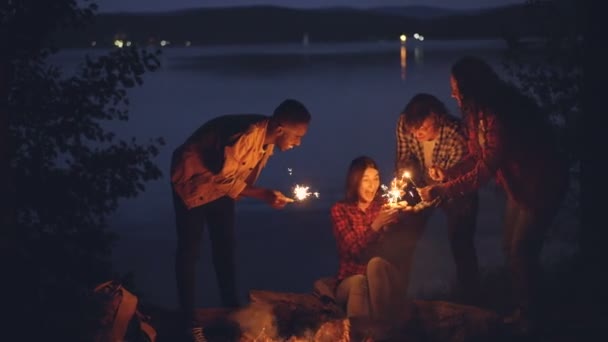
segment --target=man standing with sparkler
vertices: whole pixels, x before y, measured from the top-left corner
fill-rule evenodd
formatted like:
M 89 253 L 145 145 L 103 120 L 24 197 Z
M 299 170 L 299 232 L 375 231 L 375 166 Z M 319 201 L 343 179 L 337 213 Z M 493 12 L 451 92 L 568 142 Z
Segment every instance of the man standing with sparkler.
M 195 302 L 195 267 L 199 254 L 204 225 L 209 227 L 213 261 L 222 303 L 226 307 L 238 307 L 239 303 L 235 278 L 234 245 L 234 229 L 235 201 L 241 197 L 250 197 L 262 200 L 278 210 L 294 200 L 277 191 L 253 186 L 276 145 L 282 152 L 299 145 L 307 130 L 311 117 L 305 106 L 296 100 L 289 99 L 282 102 L 275 110 L 272 116 L 253 114 L 226 115 L 215 118 L 205 123 L 174 151 L 171 166 L 171 177 L 178 238 L 175 265 L 179 304 L 188 331 L 194 341 L 204 341 L 202 330 L 194 320 Z
M 404 181 L 413 183 L 418 187 L 440 183 L 445 180 L 445 172 L 460 161 L 467 153 L 466 139 L 460 119 L 449 114 L 444 104 L 433 95 L 421 93 L 414 96 L 406 106 L 399 117 L 396 132 L 397 140 L 396 175 L 400 178 L 403 174 L 412 175 Z M 460 197 L 439 203 L 439 207 L 446 214 L 449 241 L 456 266 L 459 294 L 463 302 L 474 304 L 479 300 L 479 277 L 478 262 L 474 242 L 478 205 L 478 195 L 476 191 Z M 409 283 L 409 274 L 416 244 L 423 232 L 427 222 L 435 208 L 429 208 L 419 212 L 413 213 L 402 223 L 403 229 L 394 229 L 395 239 L 400 246 L 394 247 L 400 249 L 399 256 L 405 278 Z

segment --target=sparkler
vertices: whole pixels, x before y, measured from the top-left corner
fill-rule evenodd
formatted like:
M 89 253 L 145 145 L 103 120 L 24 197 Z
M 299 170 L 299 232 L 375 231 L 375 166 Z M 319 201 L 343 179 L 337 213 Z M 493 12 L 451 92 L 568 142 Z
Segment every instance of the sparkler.
M 381 188 L 384 192 L 383 197 L 387 199 L 387 205 L 394 207 L 399 207 L 403 204 L 413 206 L 417 204 L 421 201 L 420 197 L 417 191 L 417 187 L 413 180 L 410 171 L 404 171 L 400 177 L 393 178 L 389 187 L 385 185 L 381 185 Z
M 414 205 L 418 204 L 422 201 L 419 195 L 417 190 L 417 186 L 413 180 L 410 171 L 404 171 L 401 178 L 402 182 L 405 182 L 405 187 L 400 187 L 406 192 L 405 196 L 409 204 Z M 408 181 L 404 181 L 405 178 Z
M 311 196 L 313 196 L 317 198 L 319 198 L 319 192 L 310 192 L 309 190 L 309 186 L 300 185 L 296 184 L 293 190 L 293 194 L 296 200 L 301 201 Z
M 302 201 L 311 196 L 313 196 L 317 198 L 319 198 L 319 192 L 311 192 L 309 191 L 310 187 L 309 186 L 301 185 L 296 184 L 294 188 L 293 189 L 293 195 L 296 201 Z M 292 168 L 287 168 L 287 170 L 290 176 L 294 173 Z
M 390 188 L 382 183 L 381 188 L 385 194 L 381 196 L 387 199 L 387 204 L 394 207 L 399 206 L 399 202 L 401 201 L 401 194 L 402 192 L 401 187 L 402 189 L 401 181 L 394 177 L 390 184 Z
M 404 171 L 403 175 L 402 173 L 402 181 L 403 179 L 403 178 L 407 178 L 409 182 L 411 182 L 414 187 L 418 187 L 417 186 L 414 182 L 412 178 L 411 173 L 408 171 Z

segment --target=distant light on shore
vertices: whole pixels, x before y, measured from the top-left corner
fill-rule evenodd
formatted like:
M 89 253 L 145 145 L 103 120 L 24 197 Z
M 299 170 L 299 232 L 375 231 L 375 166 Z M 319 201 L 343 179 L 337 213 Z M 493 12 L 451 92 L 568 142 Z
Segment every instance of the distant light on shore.
M 422 41 L 424 40 L 424 36 L 418 33 L 414 33 L 413 37 L 418 40 Z

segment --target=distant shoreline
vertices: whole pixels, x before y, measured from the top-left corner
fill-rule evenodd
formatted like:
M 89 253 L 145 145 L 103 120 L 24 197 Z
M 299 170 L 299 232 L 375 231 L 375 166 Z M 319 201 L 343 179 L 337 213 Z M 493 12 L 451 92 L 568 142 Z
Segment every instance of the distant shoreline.
M 185 42 L 173 42 L 165 46 L 146 44 L 142 44 L 138 42 L 133 42 L 134 45 L 140 48 L 157 49 L 164 51 L 179 49 L 184 50 L 189 50 L 204 49 L 208 51 L 218 49 L 226 50 L 276 48 L 291 48 L 298 53 L 303 54 L 314 54 L 319 55 L 327 52 L 322 49 L 334 47 L 340 48 L 353 47 L 353 52 L 361 53 L 366 51 L 354 49 L 360 47 L 378 47 L 378 49 L 372 51 L 382 52 L 382 48 L 387 51 L 404 47 L 408 49 L 418 47 L 435 49 L 450 48 L 449 45 L 459 45 L 459 47 L 470 45 L 483 45 L 484 47 L 501 48 L 507 48 L 508 46 L 505 40 L 498 38 L 448 38 L 446 39 L 429 39 L 423 42 L 415 41 L 409 41 L 404 44 L 400 43 L 397 39 L 391 40 L 367 40 L 345 41 L 312 41 L 306 46 L 296 41 L 247 43 L 232 43 L 194 44 L 186 45 Z M 85 49 L 95 51 L 112 50 L 117 47 L 113 45 L 105 45 L 97 44 L 94 46 L 90 45 L 68 46 L 58 47 L 64 50 L 74 50 Z M 269 50 L 259 50 L 268 55 Z
M 467 11 L 459 11 L 437 8 L 409 6 L 361 9 L 345 8 L 302 9 L 271 6 L 216 8 L 205 8 L 157 13 L 98 13 L 90 26 L 80 30 L 65 31 L 55 37 L 60 47 L 83 47 L 94 43 L 100 46 L 112 46 L 116 40 L 139 42 L 156 45 L 172 42 L 188 43 L 193 46 L 208 45 L 307 42 L 315 43 L 366 42 L 398 40 L 401 34 L 412 36 L 417 33 L 432 39 L 503 39 L 513 43 L 534 33 L 532 13 L 525 5 L 508 6 Z

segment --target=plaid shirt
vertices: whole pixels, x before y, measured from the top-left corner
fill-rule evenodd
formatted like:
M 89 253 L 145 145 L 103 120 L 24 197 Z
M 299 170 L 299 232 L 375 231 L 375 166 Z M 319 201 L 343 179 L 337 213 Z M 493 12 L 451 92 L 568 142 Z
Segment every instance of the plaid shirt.
M 468 115 L 470 119 L 466 121 L 469 134 L 468 142 L 470 154 L 452 168 L 447 176 L 452 180 L 443 185 L 447 197 L 451 197 L 476 190 L 494 176 L 509 197 L 528 208 L 544 208 L 552 205 L 555 200 L 561 198 L 567 186 L 568 180 L 568 168 L 566 162 L 551 144 L 551 130 L 549 126 L 536 123 L 533 128 L 526 128 L 535 133 L 527 136 L 523 134 L 514 135 L 519 139 L 526 142 L 507 144 L 507 133 L 495 115 L 481 111 L 476 116 Z
M 339 259 L 339 266 L 337 278 L 339 281 L 352 275 L 359 274 L 365 274 L 366 268 L 366 261 L 365 254 L 367 247 L 377 240 L 380 235 L 380 231 L 374 231 L 370 226 L 379 213 L 383 203 L 380 197 L 369 205 L 366 211 L 361 210 L 356 203 L 339 202 L 333 205 L 331 209 L 331 215 L 333 231 L 337 244 Z
M 431 165 L 438 167 L 447 172 L 449 170 L 468 154 L 467 145 L 467 141 L 462 122 L 457 117 L 447 116 L 441 120 L 439 130 L 439 136 L 432 153 L 432 160 Z M 424 184 L 417 184 L 421 186 L 427 183 L 432 182 L 428 176 L 428 171 L 426 167 L 422 145 L 407 128 L 405 124 L 405 117 L 403 113 L 399 117 L 396 131 L 397 141 L 395 170 L 399 175 L 401 169 L 411 167 L 414 165 L 418 167 L 419 174 L 417 176 L 418 181 Z

